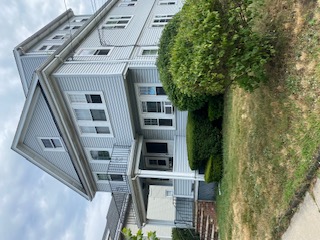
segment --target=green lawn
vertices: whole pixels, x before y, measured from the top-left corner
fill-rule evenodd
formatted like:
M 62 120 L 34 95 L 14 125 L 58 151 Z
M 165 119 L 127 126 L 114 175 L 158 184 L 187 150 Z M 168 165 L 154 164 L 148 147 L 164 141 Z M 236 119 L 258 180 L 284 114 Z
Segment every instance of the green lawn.
M 320 143 L 320 69 L 319 65 L 320 19 L 320 3 L 306 1 L 302 4 L 292 0 L 267 0 L 268 4 L 263 11 L 266 17 L 260 24 L 270 26 L 275 25 L 279 32 L 278 53 L 277 59 L 269 68 L 269 81 L 251 94 L 236 87 L 229 89 L 225 97 L 225 110 L 223 128 L 223 134 L 224 176 L 221 183 L 221 190 L 222 194 L 217 201 L 218 211 L 219 229 L 222 239 L 275 239 L 280 236 L 281 230 L 288 222 L 283 215 L 289 207 L 295 193 L 305 182 L 306 175 L 311 165 L 315 162 L 313 158 L 319 149 Z M 281 225 L 280 231 L 276 230 Z

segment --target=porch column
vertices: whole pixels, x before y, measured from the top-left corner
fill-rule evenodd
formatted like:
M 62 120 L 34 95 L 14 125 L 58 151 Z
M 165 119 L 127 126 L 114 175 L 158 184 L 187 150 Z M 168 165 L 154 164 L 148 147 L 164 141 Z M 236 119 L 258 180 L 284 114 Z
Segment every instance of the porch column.
M 185 180 L 189 180 L 204 181 L 204 175 L 200 175 L 195 172 L 190 173 L 184 172 L 171 172 L 167 171 L 147 170 L 143 170 L 139 169 L 136 173 L 136 176 L 142 178 L 157 178 Z

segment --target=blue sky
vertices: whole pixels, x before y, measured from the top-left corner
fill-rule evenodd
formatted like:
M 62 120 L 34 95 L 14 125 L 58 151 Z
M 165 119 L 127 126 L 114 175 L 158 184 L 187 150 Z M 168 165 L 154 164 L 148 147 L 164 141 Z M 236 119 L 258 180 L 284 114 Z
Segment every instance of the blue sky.
M 104 230 L 106 213 L 109 203 L 110 195 L 106 193 L 99 193 L 92 202 L 89 202 L 73 191 L 42 171 L 14 152 L 10 148 L 24 102 L 24 96 L 18 72 L 16 68 L 12 51 L 14 47 L 66 10 L 64 0 L 22 0 L 10 1 L 0 0 L 0 29 L 1 34 L 0 47 L 0 126 L 0 174 L 0 238 L 7 240 L 23 239 L 30 240 L 49 240 L 53 239 L 72 240 L 89 240 L 101 239 Z M 67 8 L 72 8 L 75 14 L 92 14 L 94 9 L 98 8 L 104 1 L 94 0 L 66 0 Z

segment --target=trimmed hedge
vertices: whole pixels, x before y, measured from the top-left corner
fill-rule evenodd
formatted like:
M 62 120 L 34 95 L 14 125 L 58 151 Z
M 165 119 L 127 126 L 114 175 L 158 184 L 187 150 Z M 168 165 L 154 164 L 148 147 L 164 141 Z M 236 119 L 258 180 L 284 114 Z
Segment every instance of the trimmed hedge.
M 170 48 L 171 49 L 179 27 L 181 22 L 180 17 L 180 13 L 177 13 L 170 21 L 165 27 L 162 33 L 160 41 L 157 62 L 156 64 L 159 71 L 160 79 L 162 83 L 164 89 L 167 95 L 175 107 L 182 111 L 189 110 L 195 110 L 201 108 L 207 102 L 208 98 L 204 93 L 196 97 L 189 96 L 181 92 L 174 81 L 170 72 L 169 73 L 171 54 Z
M 218 182 L 221 180 L 223 173 L 223 163 L 222 156 L 211 156 L 209 160 L 206 165 L 204 178 L 207 183 L 214 182 Z
M 210 121 L 214 121 L 219 119 L 222 118 L 224 109 L 224 95 L 216 95 L 218 96 L 211 97 L 208 103 L 208 117 Z
M 186 136 L 187 142 L 187 148 L 189 165 L 192 170 L 195 170 L 205 166 L 211 155 L 212 156 L 221 156 L 222 152 L 222 142 L 221 125 L 221 121 L 210 122 L 207 116 L 207 105 L 205 107 L 199 110 L 193 111 L 188 112 L 187 132 Z
M 172 239 L 175 240 L 200 240 L 200 238 L 198 234 L 196 233 L 194 229 L 178 228 L 173 228 L 172 231 Z

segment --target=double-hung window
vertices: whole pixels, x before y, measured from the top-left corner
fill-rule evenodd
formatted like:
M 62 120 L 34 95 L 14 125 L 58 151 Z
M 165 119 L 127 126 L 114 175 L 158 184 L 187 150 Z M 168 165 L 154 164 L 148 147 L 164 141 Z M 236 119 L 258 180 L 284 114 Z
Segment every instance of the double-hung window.
M 158 54 L 158 48 L 156 47 L 152 47 L 148 48 L 142 48 L 141 53 L 142 56 L 157 56 Z
M 80 49 L 77 53 L 77 55 L 86 56 L 90 56 L 94 55 L 99 56 L 108 56 L 110 54 L 111 48 L 82 48 L 84 49 Z
M 140 122 L 141 128 L 146 129 L 175 129 L 175 117 L 174 108 L 172 104 L 169 100 L 162 86 L 153 84 L 136 84 L 136 90 L 137 100 L 139 111 Z
M 169 14 L 167 15 L 155 15 L 151 26 L 154 27 L 163 27 L 172 19 L 173 15 Z
M 109 16 L 104 24 L 103 23 L 102 29 L 122 29 L 127 27 L 132 18 L 132 15 L 112 15 L 114 16 Z
M 114 174 L 100 173 L 96 173 L 96 177 L 97 181 L 124 181 L 123 176 L 120 174 Z
M 76 30 L 80 28 L 80 27 L 82 27 L 77 25 L 73 26 L 69 25 L 71 26 L 66 26 L 61 30 L 65 30 L 63 31 L 68 30 Z
M 177 4 L 177 1 L 175 0 L 159 0 L 159 5 L 173 5 Z
M 71 109 L 73 113 L 74 118 L 77 124 L 80 135 L 85 136 L 98 136 L 113 137 L 113 134 L 110 120 L 102 92 L 92 92 L 88 93 L 76 92 L 67 92 L 66 94 L 70 104 Z
M 44 151 L 64 151 L 64 148 L 61 139 L 57 137 L 40 137 L 39 136 L 38 141 L 40 145 Z
M 60 46 L 61 45 L 41 45 L 38 49 L 38 51 L 53 51 L 57 50 Z

